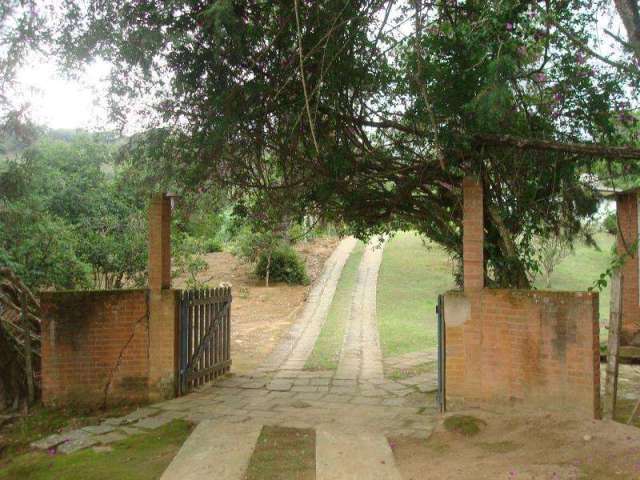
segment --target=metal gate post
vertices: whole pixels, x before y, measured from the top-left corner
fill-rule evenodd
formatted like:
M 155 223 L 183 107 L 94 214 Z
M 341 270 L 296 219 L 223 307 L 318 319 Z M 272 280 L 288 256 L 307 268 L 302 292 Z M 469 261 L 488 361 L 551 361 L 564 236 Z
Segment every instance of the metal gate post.
M 438 367 L 438 387 L 436 400 L 440 413 L 445 413 L 446 409 L 446 342 L 445 327 L 444 304 L 444 296 L 439 294 L 436 309 L 438 342 L 438 354 L 437 359 Z

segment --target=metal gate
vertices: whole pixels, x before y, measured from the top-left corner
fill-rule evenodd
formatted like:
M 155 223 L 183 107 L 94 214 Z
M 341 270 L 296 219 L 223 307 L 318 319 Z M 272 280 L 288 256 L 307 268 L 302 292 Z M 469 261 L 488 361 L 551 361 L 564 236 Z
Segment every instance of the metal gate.
M 179 331 L 179 371 L 178 394 L 182 395 L 189 392 L 193 388 L 203 384 L 229 371 L 231 365 L 230 350 L 230 310 L 232 298 L 230 287 L 219 287 L 211 289 L 198 289 L 181 292 L 180 300 Z
M 445 322 L 444 309 L 444 296 L 439 294 L 436 309 L 438 339 L 437 364 L 438 371 L 437 372 L 438 387 L 436 400 L 440 413 L 444 413 L 446 410 L 446 348 Z

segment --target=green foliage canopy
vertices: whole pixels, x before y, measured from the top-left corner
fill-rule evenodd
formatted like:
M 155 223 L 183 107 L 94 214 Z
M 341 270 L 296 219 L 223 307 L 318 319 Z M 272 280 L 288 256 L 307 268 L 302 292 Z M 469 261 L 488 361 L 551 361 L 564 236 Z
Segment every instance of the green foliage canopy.
M 56 138 L 55 132 L 41 135 L 38 141 L 0 164 L 0 261 L 9 266 L 30 286 L 40 288 L 54 287 L 63 288 L 121 288 L 126 280 L 130 284 L 143 282 L 146 266 L 146 227 L 144 219 L 144 203 L 131 190 L 126 180 L 115 171 L 113 161 L 114 145 L 102 138 L 84 134 L 77 134 L 66 140 Z
M 142 97 L 149 105 L 149 130 L 136 148 L 141 161 L 172 172 L 192 190 L 213 179 L 226 186 L 233 195 L 258 197 L 262 205 L 279 206 L 290 216 L 319 215 L 348 224 L 360 237 L 395 228 L 416 228 L 457 256 L 461 254 L 461 177 L 472 172 L 485 180 L 488 272 L 495 285 L 527 286 L 527 271 L 535 267 L 533 237 L 561 231 L 573 236 L 580 228 L 579 219 L 594 213 L 597 194 L 579 178 L 599 160 L 561 148 L 568 142 L 596 142 L 608 145 L 624 145 L 626 128 L 634 127 L 628 95 L 638 86 L 638 68 L 594 54 L 598 19 L 606 3 L 581 0 L 422 1 L 366 0 L 281 1 L 277 0 L 135 0 L 95 1 L 66 3 L 52 38 L 71 69 L 95 57 L 107 58 L 113 65 L 111 99 L 114 117 L 123 120 Z M 539 141 L 558 148 L 523 148 L 509 136 Z

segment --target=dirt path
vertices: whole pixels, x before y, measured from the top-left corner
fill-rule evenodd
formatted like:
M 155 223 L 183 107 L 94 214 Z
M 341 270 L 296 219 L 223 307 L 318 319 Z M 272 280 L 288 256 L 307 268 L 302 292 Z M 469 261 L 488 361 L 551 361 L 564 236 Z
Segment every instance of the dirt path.
M 335 378 L 340 379 L 360 379 L 383 380 L 383 366 L 376 319 L 376 294 L 378 274 L 383 254 L 383 245 L 379 245 L 377 241 L 372 241 L 367 245 L 359 268 L 357 282 L 352 301 L 350 316 Z
M 264 373 L 279 370 L 280 372 L 301 371 L 312 351 L 321 329 L 325 321 L 334 296 L 337 284 L 345 264 L 356 244 L 355 238 L 349 237 L 342 240 L 325 264 L 324 270 L 311 290 L 305 304 L 302 314 L 286 335 L 282 338 L 279 345 L 257 371 Z

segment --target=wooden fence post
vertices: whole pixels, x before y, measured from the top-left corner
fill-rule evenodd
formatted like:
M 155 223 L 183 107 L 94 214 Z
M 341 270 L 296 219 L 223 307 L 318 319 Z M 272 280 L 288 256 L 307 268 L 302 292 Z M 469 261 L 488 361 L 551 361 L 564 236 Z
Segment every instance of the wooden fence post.
M 27 407 L 31 406 L 34 402 L 35 398 L 34 379 L 33 373 L 32 358 L 31 332 L 30 321 L 28 317 L 28 305 L 26 293 L 22 292 L 21 297 L 22 319 L 24 338 L 25 371 L 27 383 L 28 394 Z
M 611 282 L 610 314 L 607 353 L 607 361 L 605 391 L 604 404 L 604 418 L 613 420 L 615 414 L 617 395 L 619 360 L 620 335 L 622 315 L 622 286 L 623 278 L 620 270 L 616 270 L 613 274 Z

